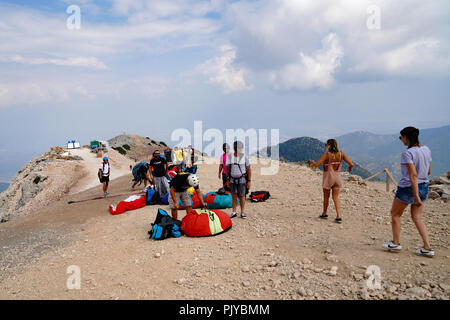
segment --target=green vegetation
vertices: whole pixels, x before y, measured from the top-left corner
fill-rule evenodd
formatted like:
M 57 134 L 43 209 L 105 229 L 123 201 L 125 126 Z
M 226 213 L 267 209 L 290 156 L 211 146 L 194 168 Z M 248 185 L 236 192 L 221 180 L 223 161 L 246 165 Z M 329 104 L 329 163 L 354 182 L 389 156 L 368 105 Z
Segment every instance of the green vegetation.
M 125 155 L 128 153 L 121 147 L 112 147 L 112 148 L 120 153 L 120 154 Z
M 122 147 L 127 150 L 129 151 L 131 149 L 129 145 L 128 144 L 124 144 Z
M 161 140 L 160 144 L 166 147 L 168 146 L 162 141 Z
M 41 181 L 41 177 L 40 176 L 36 176 L 34 180 L 33 181 L 34 184 L 37 184 Z

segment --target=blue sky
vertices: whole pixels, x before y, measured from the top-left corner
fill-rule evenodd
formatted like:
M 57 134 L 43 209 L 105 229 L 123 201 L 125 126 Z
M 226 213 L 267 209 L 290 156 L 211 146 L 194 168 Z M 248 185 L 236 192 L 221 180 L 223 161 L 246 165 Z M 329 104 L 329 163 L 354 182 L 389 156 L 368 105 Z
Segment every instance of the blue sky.
M 170 135 L 177 127 L 192 130 L 194 120 L 202 120 L 205 128 L 254 128 L 279 129 L 282 137 L 310 136 L 324 138 L 361 130 L 377 133 L 395 133 L 408 124 L 427 129 L 449 124 L 450 28 L 450 5 L 449 1 L 284 0 L 236 1 L 214 0 L 90 0 L 18 1 L 0 2 L 0 168 L 0 180 L 7 180 L 31 157 L 47 151 L 50 146 L 61 145 L 70 138 L 86 143 L 93 138 L 106 139 L 123 132 L 141 134 L 171 144 Z M 67 9 L 72 4 L 80 7 L 81 29 L 67 29 Z M 368 28 L 367 20 L 379 22 L 379 29 Z M 372 5 L 379 9 L 378 15 L 367 9 Z

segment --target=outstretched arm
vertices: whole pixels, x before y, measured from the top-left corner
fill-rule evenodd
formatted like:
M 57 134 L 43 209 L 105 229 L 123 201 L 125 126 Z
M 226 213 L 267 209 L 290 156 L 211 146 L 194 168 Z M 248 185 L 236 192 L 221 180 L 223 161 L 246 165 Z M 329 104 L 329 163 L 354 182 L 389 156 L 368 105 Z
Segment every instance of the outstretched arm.
M 327 157 L 327 153 L 325 152 L 321 157 L 317 163 L 313 161 L 312 164 L 311 168 L 314 170 L 326 161 Z

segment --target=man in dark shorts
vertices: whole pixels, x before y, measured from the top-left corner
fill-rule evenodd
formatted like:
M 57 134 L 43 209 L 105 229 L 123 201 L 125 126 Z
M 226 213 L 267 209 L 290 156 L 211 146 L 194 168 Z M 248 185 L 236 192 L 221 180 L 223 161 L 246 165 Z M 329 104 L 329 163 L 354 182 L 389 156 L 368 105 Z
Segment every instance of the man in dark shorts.
M 168 169 L 168 164 L 166 160 L 161 155 L 158 150 L 153 153 L 153 157 L 150 162 L 150 166 L 152 169 L 152 181 L 155 186 L 155 190 L 159 193 L 161 198 L 167 193 L 168 193 L 170 188 L 166 177 L 166 173 Z
M 99 167 L 99 171 L 98 174 L 100 181 L 103 185 L 103 190 L 105 198 L 108 194 L 107 190 L 108 188 L 110 173 L 110 169 L 111 167 L 109 163 L 108 157 L 104 157 L 102 162 Z
M 187 190 L 192 186 L 201 202 L 201 206 L 205 207 L 203 200 L 203 196 L 199 187 L 199 181 L 198 177 L 194 174 L 178 174 L 170 181 L 170 188 L 169 205 L 171 209 L 172 217 L 177 220 L 179 206 L 179 202 L 181 199 L 182 204 L 186 209 L 186 214 L 192 210 L 191 201 Z
M 241 213 L 241 218 L 247 218 L 247 217 L 244 211 L 245 207 L 245 197 L 251 185 L 251 164 L 247 156 L 243 153 L 244 147 L 243 143 L 240 141 L 234 141 L 234 153 L 230 153 L 227 157 L 226 165 L 227 169 L 227 187 L 231 188 L 232 198 L 232 212 L 229 218 L 233 218 L 237 216 L 236 210 L 237 206 L 237 197 L 239 197 Z

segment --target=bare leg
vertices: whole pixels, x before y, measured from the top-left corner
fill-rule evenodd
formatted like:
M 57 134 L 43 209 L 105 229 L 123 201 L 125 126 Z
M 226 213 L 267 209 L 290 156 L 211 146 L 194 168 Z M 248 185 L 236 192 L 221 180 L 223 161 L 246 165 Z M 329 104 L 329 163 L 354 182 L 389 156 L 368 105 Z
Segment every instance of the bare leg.
M 393 243 L 397 245 L 400 243 L 401 219 L 403 212 L 408 205 L 396 199 L 394 199 L 393 204 L 391 210 L 391 219 L 392 227 L 393 239 Z
M 177 220 L 178 215 L 178 211 L 177 209 L 172 209 L 171 211 L 172 215 L 172 219 L 173 218 Z
M 330 191 L 329 189 L 323 189 L 323 193 L 324 197 L 323 200 L 323 215 L 327 215 L 327 211 L 329 203 Z
M 237 202 L 237 195 L 236 193 L 232 193 L 232 212 L 236 212 Z
M 429 239 L 428 232 L 426 226 L 423 221 L 422 217 L 422 213 L 424 208 L 423 204 L 419 206 L 414 204 L 412 205 L 411 206 L 411 215 L 412 219 L 422 238 L 424 245 L 424 249 L 428 250 L 431 249 Z
M 341 210 L 340 206 L 339 193 L 340 189 L 338 188 L 333 188 L 332 190 L 332 194 L 333 202 L 334 202 L 337 215 L 336 219 L 337 218 L 341 218 Z
M 239 196 L 240 207 L 241 209 L 241 213 L 244 212 L 245 206 L 245 196 Z

